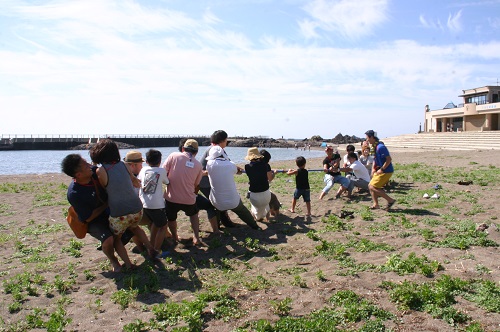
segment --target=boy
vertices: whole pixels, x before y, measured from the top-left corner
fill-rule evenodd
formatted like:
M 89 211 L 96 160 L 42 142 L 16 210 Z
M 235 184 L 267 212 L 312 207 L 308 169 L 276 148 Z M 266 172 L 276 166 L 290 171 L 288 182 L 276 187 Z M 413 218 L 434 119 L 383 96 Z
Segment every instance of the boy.
M 348 173 L 352 173 L 352 175 L 348 175 L 349 181 L 350 179 L 350 184 L 348 188 L 348 197 L 351 198 L 353 188 L 356 187 L 367 191 L 369 190 L 368 186 L 371 179 L 367 169 L 358 159 L 356 153 L 351 152 L 347 155 L 350 166 L 342 168 L 340 170 Z
M 308 170 L 304 168 L 306 164 L 306 160 L 303 156 L 296 157 L 296 165 L 300 168 L 293 170 L 289 169 L 287 173 L 289 175 L 296 175 L 296 189 L 295 189 L 290 212 L 295 213 L 295 208 L 297 200 L 302 196 L 306 204 L 307 212 L 306 216 L 311 216 L 310 191 L 310 187 L 308 179 Z
M 137 178 L 141 181 L 139 196 L 143 204 L 143 212 L 151 222 L 151 232 L 150 241 L 156 250 L 160 253 L 158 258 L 165 258 L 166 252 L 161 252 L 161 247 L 166 234 L 167 226 L 167 219 L 165 209 L 165 201 L 163 197 L 163 192 L 162 183 L 168 186 L 169 182 L 165 168 L 160 167 L 162 156 L 161 152 L 151 148 L 146 154 L 146 161 L 148 166 L 142 168 Z

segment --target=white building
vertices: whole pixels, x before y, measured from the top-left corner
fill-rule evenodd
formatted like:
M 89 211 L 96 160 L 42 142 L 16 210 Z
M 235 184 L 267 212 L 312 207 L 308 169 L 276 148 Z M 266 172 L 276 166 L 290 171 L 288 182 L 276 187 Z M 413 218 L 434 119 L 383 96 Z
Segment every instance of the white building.
M 500 102 L 499 98 L 500 92 L 500 86 L 485 86 L 478 88 L 463 90 L 463 94 L 458 97 L 463 97 L 463 103 L 457 106 L 452 103 L 447 104 L 443 109 L 431 110 L 427 104 L 425 110 L 424 132 L 466 131 L 485 131 L 500 130 Z

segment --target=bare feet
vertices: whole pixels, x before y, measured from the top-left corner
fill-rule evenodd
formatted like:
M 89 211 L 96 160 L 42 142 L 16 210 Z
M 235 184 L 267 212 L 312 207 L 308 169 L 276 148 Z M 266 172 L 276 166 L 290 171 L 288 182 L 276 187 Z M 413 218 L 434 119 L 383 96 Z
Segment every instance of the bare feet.
M 291 213 L 295 213 L 295 210 L 291 209 L 289 210 Z
M 207 247 L 207 243 L 206 245 L 201 239 L 199 240 L 197 240 L 193 239 L 193 245 L 197 247 Z

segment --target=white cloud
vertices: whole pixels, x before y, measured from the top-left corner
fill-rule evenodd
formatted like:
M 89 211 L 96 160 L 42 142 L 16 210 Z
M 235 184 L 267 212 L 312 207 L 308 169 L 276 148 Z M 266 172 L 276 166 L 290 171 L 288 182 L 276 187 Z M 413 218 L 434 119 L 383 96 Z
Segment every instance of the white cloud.
M 449 31 L 454 34 L 461 32 L 463 30 L 462 23 L 462 10 L 459 10 L 457 13 L 453 14 L 450 13 L 447 20 L 446 26 Z M 422 27 L 429 29 L 434 29 L 442 31 L 446 31 L 443 25 L 439 19 L 434 21 L 427 19 L 422 13 L 419 17 L 419 21 Z
M 462 10 L 459 10 L 458 12 L 453 15 L 451 13 L 448 18 L 447 25 L 448 29 L 453 33 L 458 33 L 462 31 L 462 24 L 461 22 Z
M 499 30 L 500 28 L 500 17 L 495 17 L 491 18 L 492 17 L 488 18 L 488 22 L 491 28 L 496 29 L 494 30 Z
M 482 64 L 477 59 L 499 63 L 500 45 L 497 41 L 483 43 L 479 55 L 475 44 L 428 46 L 410 40 L 388 41 L 382 44 L 375 41 L 361 48 L 324 47 L 299 44 L 270 32 L 253 41 L 247 34 L 228 29 L 225 22 L 208 9 L 197 19 L 183 13 L 170 10 L 139 7 L 130 1 L 124 2 L 101 1 L 91 3 L 101 10 L 91 17 L 91 11 L 81 12 L 78 3 L 55 2 L 42 8 L 23 6 L 12 28 L 18 35 L 16 47 L 0 47 L 0 106 L 7 111 L 0 126 L 0 132 L 27 133 L 59 132 L 104 134 L 109 133 L 129 133 L 206 134 L 223 127 L 234 134 L 309 137 L 315 134 L 330 138 L 338 133 L 357 134 L 360 126 L 358 119 L 381 132 L 408 132 L 408 126 L 421 121 L 423 105 L 441 106 L 458 93 L 470 78 L 491 73 L 491 63 Z M 315 1 L 310 9 L 316 16 L 303 20 L 302 30 L 312 38 L 330 30 L 351 37 L 367 33 L 386 16 L 381 12 L 375 18 L 361 11 L 355 25 L 365 21 L 371 28 L 364 30 L 358 27 L 336 25 L 330 18 L 317 12 L 322 5 L 342 17 L 352 15 L 354 8 L 347 2 Z M 421 16 L 422 26 L 435 24 Z M 442 94 L 445 101 L 439 102 L 436 91 Z M 132 32 L 125 22 L 134 22 Z M 19 121 L 17 115 L 22 113 L 24 121 Z M 39 17 L 35 14 L 39 8 L 43 12 Z M 451 21 L 459 22 L 456 14 Z M 98 113 L 101 121 L 93 120 Z
M 320 29 L 329 32 L 333 32 L 350 39 L 357 39 L 371 34 L 373 30 L 387 19 L 387 11 L 388 7 L 387 0 L 360 0 L 356 1 L 344 0 L 315 0 L 305 5 L 304 9 L 311 17 L 312 23 L 305 20 L 299 22 L 306 38 L 310 38 L 315 35 L 311 33 L 312 28 Z M 311 24 L 314 22 L 315 26 Z

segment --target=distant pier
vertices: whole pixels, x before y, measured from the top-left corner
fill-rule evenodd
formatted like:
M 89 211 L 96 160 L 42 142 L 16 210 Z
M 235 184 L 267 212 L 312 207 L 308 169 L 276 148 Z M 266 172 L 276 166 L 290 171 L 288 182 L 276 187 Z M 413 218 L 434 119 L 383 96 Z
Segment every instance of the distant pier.
M 109 138 L 117 142 L 120 142 L 135 146 L 138 148 L 153 147 L 175 147 L 179 145 L 180 140 L 186 137 L 196 139 L 200 145 L 209 145 L 210 141 L 210 136 L 196 135 L 170 136 L 164 135 L 123 135 L 87 136 L 83 135 L 79 136 L 63 135 L 3 135 L 0 139 L 0 150 L 68 150 L 80 145 L 84 145 L 96 143 L 99 139 Z

